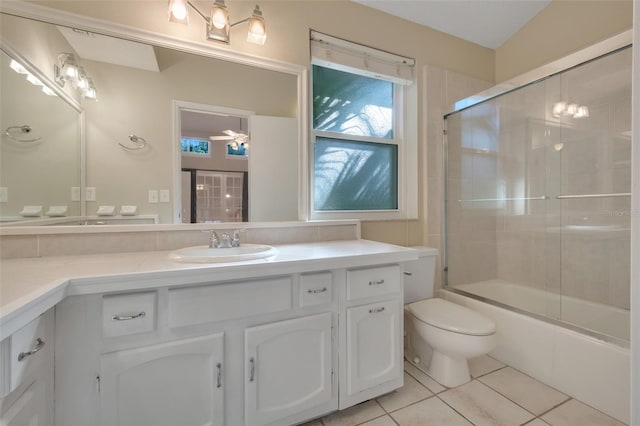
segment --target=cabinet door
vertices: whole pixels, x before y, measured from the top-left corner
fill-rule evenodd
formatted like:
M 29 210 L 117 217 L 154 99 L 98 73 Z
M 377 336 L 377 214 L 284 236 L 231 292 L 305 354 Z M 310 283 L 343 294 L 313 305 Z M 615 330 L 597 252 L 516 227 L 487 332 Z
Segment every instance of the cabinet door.
M 250 328 L 245 331 L 245 358 L 246 362 L 245 401 L 245 424 L 251 426 L 268 424 L 327 402 L 332 398 L 332 313 L 324 313 Z
M 402 376 L 402 343 L 400 309 L 400 302 L 395 300 L 370 304 L 347 309 L 347 394 L 351 395 L 385 382 Z
M 47 396 L 45 390 L 45 386 L 43 382 L 36 381 L 29 386 L 22 395 L 7 408 L 3 407 L 0 416 L 0 425 L 5 426 L 30 426 L 47 425 L 51 424 L 51 420 L 46 415 L 46 407 L 45 402 Z
M 107 354 L 101 357 L 101 372 L 100 385 L 103 425 L 136 426 L 184 426 L 223 425 L 223 391 L 222 382 L 224 333 L 187 339 Z

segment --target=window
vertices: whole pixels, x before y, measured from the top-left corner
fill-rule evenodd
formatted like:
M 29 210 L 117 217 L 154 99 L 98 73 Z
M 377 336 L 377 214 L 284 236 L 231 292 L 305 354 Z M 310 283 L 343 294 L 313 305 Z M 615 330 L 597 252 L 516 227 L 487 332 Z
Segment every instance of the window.
M 186 154 L 199 155 L 207 156 L 210 155 L 210 142 L 204 139 L 190 138 L 186 138 L 182 137 L 181 140 L 181 145 L 182 153 Z
M 312 127 L 311 219 L 341 218 L 384 219 L 417 217 L 417 155 L 408 156 L 417 150 L 415 137 L 407 138 L 407 134 L 415 134 L 417 129 L 407 132 L 407 87 L 412 81 L 412 60 L 351 43 L 312 31 L 311 39 L 312 63 Z M 408 175 L 415 175 L 412 184 Z

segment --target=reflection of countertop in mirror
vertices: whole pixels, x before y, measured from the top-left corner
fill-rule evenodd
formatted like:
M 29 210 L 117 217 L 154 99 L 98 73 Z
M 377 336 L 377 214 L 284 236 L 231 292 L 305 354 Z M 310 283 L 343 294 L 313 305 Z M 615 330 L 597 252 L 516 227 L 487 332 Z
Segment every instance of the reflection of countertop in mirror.
M 123 216 L 78 216 L 25 218 L 19 217 L 0 218 L 0 226 L 6 227 L 13 226 L 68 226 L 91 225 L 113 225 L 136 224 L 154 224 L 159 223 L 158 215 L 152 214 L 147 215 Z
M 269 275 L 296 273 L 313 270 L 323 270 L 407 261 L 418 258 L 414 250 L 387 244 L 363 240 L 350 240 L 275 246 L 278 252 L 275 257 L 236 263 L 198 264 L 176 263 L 169 258 L 169 251 L 163 251 L 55 257 L 9 259 L 0 261 L 0 340 L 9 335 L 59 302 L 67 296 L 159 287 L 244 279 Z

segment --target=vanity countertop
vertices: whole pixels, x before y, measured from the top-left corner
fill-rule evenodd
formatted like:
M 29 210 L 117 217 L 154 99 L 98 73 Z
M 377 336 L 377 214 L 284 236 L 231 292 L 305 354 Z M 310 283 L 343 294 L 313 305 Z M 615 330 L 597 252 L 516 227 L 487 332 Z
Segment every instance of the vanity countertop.
M 9 259 L 0 260 L 0 340 L 16 331 L 33 319 L 58 303 L 67 296 L 118 291 L 129 291 L 149 288 L 242 279 L 270 275 L 297 273 L 312 270 L 332 269 L 400 262 L 417 259 L 417 252 L 407 248 L 365 240 L 350 240 L 283 245 L 274 245 L 278 253 L 271 258 L 232 263 L 194 264 L 173 262 L 169 257 L 170 251 L 139 252 L 91 255 Z

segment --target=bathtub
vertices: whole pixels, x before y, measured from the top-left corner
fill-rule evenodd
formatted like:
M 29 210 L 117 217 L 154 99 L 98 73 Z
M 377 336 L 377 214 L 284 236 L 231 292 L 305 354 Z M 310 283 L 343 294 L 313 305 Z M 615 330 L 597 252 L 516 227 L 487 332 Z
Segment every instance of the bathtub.
M 628 311 L 611 308 L 611 312 L 601 312 L 602 307 L 590 302 L 562 299 L 563 321 L 582 322 L 581 327 L 595 328 L 594 323 L 599 323 L 600 334 L 607 330 L 615 330 L 620 337 L 606 340 L 596 337 L 597 333 L 586 334 L 577 328 L 565 325 L 562 321 L 542 318 L 552 312 L 558 313 L 558 297 L 550 298 L 542 291 L 496 280 L 458 286 L 454 289 L 439 290 L 440 297 L 473 309 L 492 319 L 496 324 L 497 347 L 490 354 L 494 358 L 607 414 L 626 424 L 630 423 L 630 349 L 622 337 L 629 334 Z
M 537 315 L 545 317 L 581 328 L 585 332 L 603 340 L 610 340 L 622 346 L 628 346 L 630 335 L 630 311 L 623 309 L 581 299 L 567 296 L 560 297 L 557 293 L 548 292 L 535 288 L 515 284 L 502 280 L 489 280 L 480 282 L 460 285 L 453 287 L 462 291 Z

